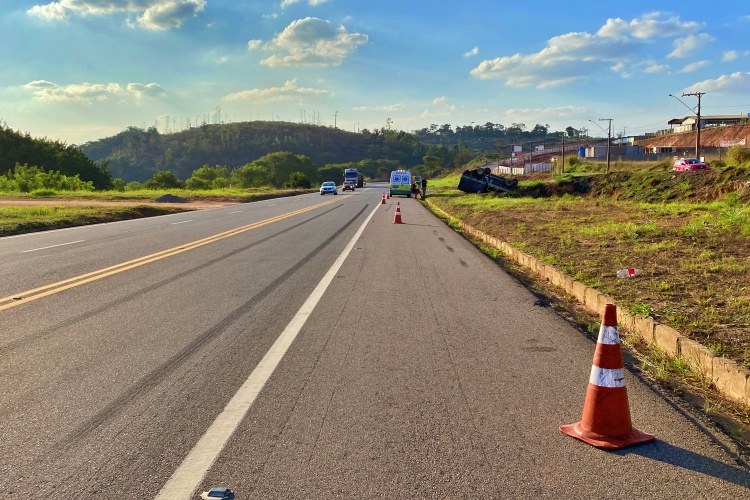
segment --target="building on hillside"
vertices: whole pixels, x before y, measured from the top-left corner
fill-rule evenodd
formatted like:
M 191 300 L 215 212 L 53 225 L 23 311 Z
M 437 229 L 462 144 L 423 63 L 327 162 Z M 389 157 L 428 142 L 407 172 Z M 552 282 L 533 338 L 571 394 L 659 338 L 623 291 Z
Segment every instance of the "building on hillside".
M 700 156 L 709 155 L 716 155 L 721 158 L 722 150 L 735 146 L 745 147 L 750 144 L 750 114 L 746 115 L 717 115 L 701 116 L 700 139 Z M 696 115 L 682 118 L 675 118 L 669 121 L 670 129 L 661 130 L 650 136 L 636 142 L 644 147 L 646 155 L 661 158 L 676 156 L 690 157 L 695 156 L 697 133 L 696 127 L 697 119 Z
M 713 115 L 701 116 L 700 123 L 701 129 L 750 123 L 750 114 L 745 115 Z M 668 121 L 672 133 L 680 133 L 694 131 L 696 130 L 697 116 L 694 115 L 681 118 L 674 118 Z

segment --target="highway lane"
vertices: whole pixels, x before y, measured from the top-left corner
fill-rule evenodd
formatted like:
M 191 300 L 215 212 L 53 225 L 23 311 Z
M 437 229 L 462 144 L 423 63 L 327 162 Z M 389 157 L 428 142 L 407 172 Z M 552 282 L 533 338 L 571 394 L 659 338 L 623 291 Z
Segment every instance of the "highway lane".
M 4 278 L 0 284 L 0 298 L 53 281 L 58 281 L 72 275 L 79 275 L 162 250 L 168 246 L 184 244 L 250 223 L 257 222 L 282 213 L 288 213 L 321 202 L 331 201 L 331 197 L 312 195 L 283 198 L 248 204 L 231 205 L 221 208 L 180 213 L 162 217 L 131 220 L 107 224 L 101 224 L 34 233 L 4 238 L 0 250 L 0 272 Z
M 312 195 L 284 203 L 250 204 L 238 221 L 222 209 L 143 221 L 143 225 L 108 225 L 76 238 L 94 242 L 73 251 L 73 244 L 48 249 L 60 253 L 58 279 L 135 258 L 328 200 L 331 204 L 69 290 L 1 311 L 0 359 L 1 491 L 39 498 L 71 497 L 152 498 L 162 488 L 266 353 L 361 226 L 365 229 L 281 362 L 205 477 L 194 478 L 200 490 L 215 484 L 230 484 L 242 498 L 579 498 L 672 497 L 740 498 L 748 496 L 748 474 L 726 447 L 632 376 L 627 379 L 634 424 L 660 438 L 656 443 L 614 453 L 601 452 L 559 433 L 557 426 L 579 420 L 594 345 L 415 201 L 401 198 L 378 207 L 380 189 L 369 188 L 337 199 Z M 24 267 L 22 238 L 0 240 L 0 255 Z M 13 292 L 44 284 L 46 260 L 39 258 L 26 271 L 31 277 Z M 405 224 L 392 224 L 395 201 L 399 201 Z M 64 242 L 59 231 L 43 244 Z
M 399 199 L 405 225 L 392 225 L 395 200 L 379 210 L 340 271 L 335 287 L 330 288 L 198 490 L 227 483 L 245 498 L 673 498 L 748 498 L 750 477 L 728 444 L 679 411 L 629 373 L 627 381 L 635 426 L 657 435 L 657 442 L 607 454 L 560 433 L 557 426 L 579 420 L 595 345 L 413 200 Z
M 197 223 L 173 225 L 177 217 L 163 217 L 136 224 L 105 225 L 48 235 L 49 242 L 40 236 L 0 240 L 6 260 L 2 271 L 12 269 L 19 283 L 14 283 L 14 293 L 144 255 L 322 203 L 327 205 L 246 231 L 211 244 L 1 311 L 0 361 L 1 439 L 0 491 L 29 495 L 33 498 L 65 497 L 80 492 L 107 491 L 107 498 L 131 498 L 136 495 L 154 496 L 161 478 L 171 475 L 171 460 L 191 447 L 267 349 L 333 261 L 374 199 L 367 196 L 322 197 L 309 194 L 291 202 L 286 199 L 247 205 L 247 216 L 230 220 L 221 210 L 184 214 Z M 35 245 L 44 247 L 65 238 L 90 242 L 73 249 L 73 244 L 48 249 L 46 257 L 27 262 L 18 254 Z

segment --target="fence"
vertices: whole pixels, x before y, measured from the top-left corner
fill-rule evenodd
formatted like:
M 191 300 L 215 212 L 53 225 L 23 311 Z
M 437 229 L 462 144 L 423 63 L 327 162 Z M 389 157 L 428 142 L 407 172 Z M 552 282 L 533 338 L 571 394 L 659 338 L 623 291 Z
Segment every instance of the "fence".
M 493 173 L 498 174 L 525 175 L 540 172 L 548 172 L 552 170 L 552 163 L 545 162 L 543 163 L 533 163 L 520 166 L 497 166 L 493 169 Z

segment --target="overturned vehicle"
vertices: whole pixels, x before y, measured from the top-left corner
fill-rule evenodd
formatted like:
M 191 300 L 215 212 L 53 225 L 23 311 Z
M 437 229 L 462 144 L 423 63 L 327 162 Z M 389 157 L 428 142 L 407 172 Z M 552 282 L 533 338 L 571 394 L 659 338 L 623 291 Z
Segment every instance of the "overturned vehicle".
M 464 171 L 459 182 L 458 189 L 467 193 L 503 192 L 510 193 L 516 191 L 518 180 L 514 178 L 492 174 L 490 167 L 485 167 Z

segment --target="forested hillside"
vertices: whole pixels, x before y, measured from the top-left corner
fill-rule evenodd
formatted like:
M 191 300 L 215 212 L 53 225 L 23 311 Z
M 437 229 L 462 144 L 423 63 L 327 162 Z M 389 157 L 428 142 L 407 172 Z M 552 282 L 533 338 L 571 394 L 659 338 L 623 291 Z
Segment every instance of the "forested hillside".
M 58 141 L 52 141 L 45 139 L 32 138 L 29 134 L 23 134 L 4 126 L 0 126 L 0 176 L 14 170 L 16 165 L 32 167 L 38 167 L 45 171 L 55 171 L 67 176 L 73 177 L 77 175 L 84 181 L 91 181 L 96 189 L 109 189 L 112 185 L 112 178 L 105 164 L 93 162 L 79 147 L 67 145 Z
M 142 129 L 131 127 L 115 136 L 87 143 L 80 147 L 91 160 L 107 162 L 113 176 L 128 181 L 142 181 L 150 178 L 159 170 L 169 170 L 182 179 L 187 179 L 195 169 L 205 165 L 222 165 L 232 169 L 252 162 L 270 153 L 285 152 L 308 157 L 316 167 L 369 160 L 381 161 L 407 168 L 429 162 L 435 168 L 439 166 L 453 168 L 456 163 L 456 152 L 445 146 L 423 144 L 412 134 L 399 131 L 379 130 L 355 133 L 333 128 L 284 122 L 255 122 L 206 125 L 171 134 L 160 134 L 156 128 Z
M 255 163 L 270 154 L 283 153 L 287 156 L 272 157 L 274 168 L 263 172 L 274 179 L 287 168 L 277 165 L 279 158 L 301 158 L 298 171 L 303 172 L 312 183 L 322 179 L 338 181 L 338 172 L 348 167 L 360 168 L 370 178 L 387 178 L 389 170 L 406 167 L 429 177 L 463 166 L 480 153 L 509 153 L 511 144 L 541 143 L 558 144 L 562 136 L 577 137 L 580 132 L 570 127 L 564 132 L 548 132 L 548 126 L 538 124 L 531 130 L 526 130 L 524 124 L 513 124 L 509 127 L 491 123 L 468 126 L 434 125 L 411 133 L 385 128 L 356 133 L 330 127 L 284 122 L 255 121 L 223 124 L 206 124 L 176 133 L 162 134 L 155 128 L 143 129 L 131 127 L 114 136 L 89 142 L 78 147 L 31 137 L 4 127 L 0 128 L 0 174 L 13 169 L 16 164 L 34 166 L 91 181 L 97 189 L 112 187 L 113 177 L 128 183 L 132 181 L 145 182 L 159 173 L 169 172 L 182 181 L 188 180 L 196 170 L 205 166 L 226 168 L 229 173 L 249 164 L 245 174 L 268 166 Z M 264 177 L 255 176 L 252 185 Z

